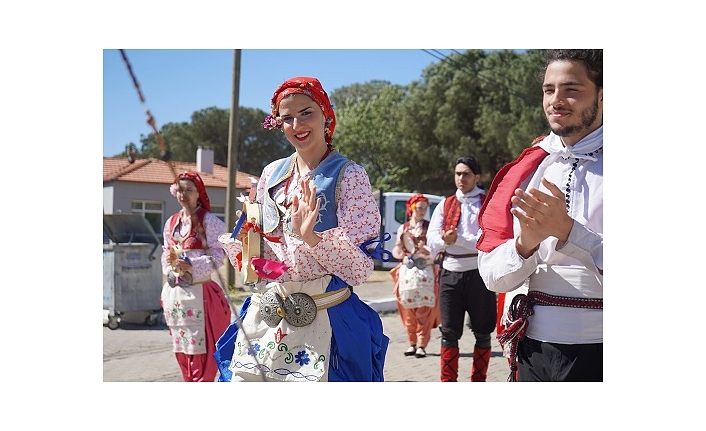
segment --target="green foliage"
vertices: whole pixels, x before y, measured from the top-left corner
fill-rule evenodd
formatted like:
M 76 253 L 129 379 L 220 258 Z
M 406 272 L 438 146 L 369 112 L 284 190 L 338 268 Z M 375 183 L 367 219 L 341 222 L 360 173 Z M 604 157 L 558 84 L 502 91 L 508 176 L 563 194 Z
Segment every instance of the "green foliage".
M 192 113 L 191 123 L 166 123 L 160 132 L 169 150 L 172 160 L 195 162 L 198 147 L 207 147 L 214 150 L 214 163 L 227 167 L 229 148 L 230 111 L 226 109 L 213 107 Z M 241 107 L 236 160 L 239 171 L 259 176 L 266 164 L 276 159 L 288 156 L 293 150 L 281 132 L 265 130 L 261 124 L 267 114 L 259 109 Z M 142 139 L 142 146 L 137 157 L 144 158 L 161 158 L 162 152 L 153 133 Z
M 488 185 L 499 168 L 513 159 L 539 135 L 549 133 L 542 109 L 542 93 L 539 75 L 543 62 L 543 50 L 501 51 L 468 50 L 463 52 L 455 52 L 422 71 L 422 79 L 403 86 L 377 80 L 345 86 L 329 92 L 336 111 L 337 121 L 333 144 L 340 152 L 367 169 L 374 190 L 418 192 L 449 195 L 455 190 L 452 171 L 457 157 L 468 155 L 476 157 L 483 167 L 482 183 Z M 225 166 L 228 160 L 229 110 L 210 107 L 193 113 L 190 123 L 166 123 L 160 131 L 170 150 L 172 160 L 195 161 L 197 147 L 204 146 L 214 149 L 215 163 Z M 271 161 L 288 156 L 294 150 L 281 132 L 263 129 L 261 124 L 267 113 L 258 109 L 241 107 L 235 160 L 239 170 L 256 175 Z M 160 157 L 161 151 L 153 135 L 142 138 L 138 157 Z
M 275 160 L 288 156 L 293 153 L 293 148 L 280 130 L 271 131 L 263 128 L 262 123 L 268 114 L 259 109 L 240 107 L 240 129 L 238 139 L 239 145 L 237 152 L 238 170 L 259 176 L 266 165 Z
M 493 174 L 505 164 L 512 160 L 540 134 L 545 133 L 546 125 L 542 109 L 542 99 L 541 82 L 537 81 L 538 73 L 543 63 L 543 51 L 529 51 L 523 54 L 505 50 L 491 52 L 485 60 L 484 69 L 492 73 L 487 74 L 483 84 L 483 96 L 480 101 L 481 110 L 476 122 L 476 127 L 482 138 L 482 145 L 486 150 L 486 157 L 483 161 L 483 167 Z
M 373 189 L 395 190 L 399 187 L 407 173 L 408 168 L 404 162 L 404 154 L 400 154 L 398 130 L 399 114 L 399 105 L 405 96 L 404 88 L 387 82 L 374 81 L 368 84 L 346 87 L 333 93 L 331 97 L 338 101 L 336 107 L 337 123 L 333 144 L 343 154 L 366 168 L 370 177 Z

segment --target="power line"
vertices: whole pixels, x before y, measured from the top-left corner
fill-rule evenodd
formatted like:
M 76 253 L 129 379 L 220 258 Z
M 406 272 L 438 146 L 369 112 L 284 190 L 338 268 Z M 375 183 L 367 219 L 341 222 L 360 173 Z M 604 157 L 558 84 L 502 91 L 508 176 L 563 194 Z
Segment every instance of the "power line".
M 488 84 L 500 87 L 505 93 L 519 98 L 528 104 L 533 103 L 524 95 L 519 93 L 506 84 L 493 77 L 487 75 L 491 71 L 479 71 L 475 65 L 470 63 L 460 63 L 450 56 L 443 53 L 438 50 L 423 50 L 424 52 L 437 59 L 441 62 L 446 63 L 452 68 L 460 72 L 466 73 Z M 521 84 L 511 78 L 507 78 L 513 84 L 519 87 Z M 450 50 L 463 58 L 464 54 L 454 49 Z

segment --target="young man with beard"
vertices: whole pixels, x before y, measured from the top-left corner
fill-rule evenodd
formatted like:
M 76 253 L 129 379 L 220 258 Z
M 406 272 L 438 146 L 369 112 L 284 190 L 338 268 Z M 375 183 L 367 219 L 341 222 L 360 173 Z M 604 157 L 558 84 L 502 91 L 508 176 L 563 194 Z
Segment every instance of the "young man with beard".
M 543 109 L 552 132 L 499 171 L 492 183 L 479 217 L 481 236 L 477 243 L 480 274 L 489 290 L 500 293 L 506 306 L 498 336 L 507 353 L 511 368 L 510 381 L 603 381 L 603 197 L 602 190 L 603 168 L 603 109 L 602 50 L 548 50 L 543 74 Z

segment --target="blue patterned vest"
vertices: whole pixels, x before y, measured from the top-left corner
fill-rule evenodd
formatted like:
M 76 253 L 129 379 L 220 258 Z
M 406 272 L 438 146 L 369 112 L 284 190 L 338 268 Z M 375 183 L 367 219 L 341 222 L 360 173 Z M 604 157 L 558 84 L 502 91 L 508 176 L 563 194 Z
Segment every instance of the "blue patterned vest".
M 339 152 L 335 151 L 322 161 L 312 173 L 311 178 L 317 189 L 317 198 L 321 198 L 321 205 L 317 222 L 314 231 L 321 232 L 338 226 L 336 211 L 340 189 L 340 182 L 347 166 L 351 162 Z M 281 218 L 284 222 L 283 227 L 284 231 L 291 235 L 296 236 L 291 225 L 291 209 L 287 209 L 285 213 L 281 215 L 279 208 L 272 198 L 272 189 L 293 174 L 296 160 L 296 153 L 294 153 L 277 166 L 268 180 L 264 200 L 262 204 L 262 215 L 263 231 L 268 234 L 275 229 Z

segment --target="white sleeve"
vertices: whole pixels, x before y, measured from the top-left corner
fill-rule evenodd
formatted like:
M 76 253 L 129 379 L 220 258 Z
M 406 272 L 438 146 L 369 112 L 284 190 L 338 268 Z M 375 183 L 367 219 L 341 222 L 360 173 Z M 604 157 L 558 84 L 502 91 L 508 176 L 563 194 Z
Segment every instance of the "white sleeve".
M 437 254 L 445 249 L 446 244 L 441 238 L 441 231 L 443 223 L 443 209 L 446 198 L 443 198 L 437 205 L 430 219 L 430 222 L 427 231 L 427 245 L 431 252 L 432 257 L 436 256 Z
M 578 260 L 589 270 L 594 271 L 599 278 L 599 282 L 602 284 L 602 280 L 603 260 L 603 235 L 593 232 L 585 226 L 574 220 L 573 225 L 566 242 L 562 245 L 556 247 L 556 251 Z
M 485 284 L 490 291 L 499 292 L 510 292 L 520 287 L 523 283 L 537 268 L 537 252 L 533 253 L 528 259 L 523 259 L 517 251 L 516 244 L 516 240 L 513 238 L 500 245 L 490 252 L 485 252 L 479 251 L 478 262 L 478 266 L 479 272 Z

